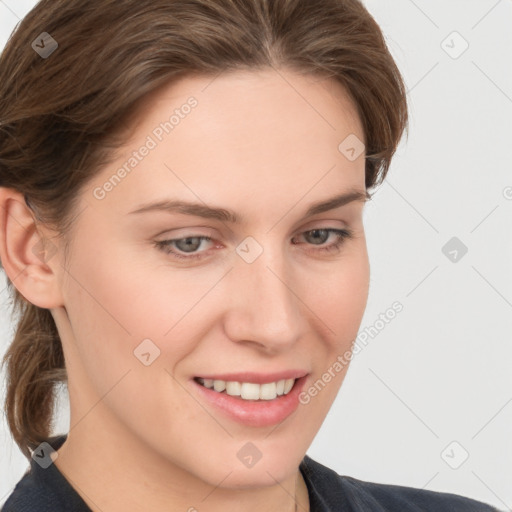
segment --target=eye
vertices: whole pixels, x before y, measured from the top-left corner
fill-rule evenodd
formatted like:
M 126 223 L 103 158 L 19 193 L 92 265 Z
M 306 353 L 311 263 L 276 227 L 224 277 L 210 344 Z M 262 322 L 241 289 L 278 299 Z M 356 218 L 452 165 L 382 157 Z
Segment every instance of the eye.
M 193 236 L 184 238 L 155 241 L 154 245 L 160 250 L 176 259 L 187 260 L 191 260 L 205 257 L 205 250 L 199 251 L 203 242 L 211 242 L 213 238 L 206 236 Z M 324 228 L 309 230 L 300 235 L 314 242 L 306 242 L 307 245 L 322 246 L 312 250 L 319 253 L 338 251 L 346 239 L 353 238 L 353 231 L 346 229 Z M 334 241 L 329 244 L 325 245 L 327 240 L 334 236 Z M 291 240 L 294 245 L 302 245 L 299 243 Z
M 310 240 L 317 240 L 317 243 L 313 242 L 312 245 L 323 245 L 318 249 L 313 252 L 331 252 L 339 250 L 346 239 L 353 238 L 353 231 L 346 229 L 324 228 L 320 228 L 307 231 L 301 234 Z M 326 240 L 327 240 L 332 236 L 334 236 L 334 240 L 331 244 L 324 245 Z M 295 241 L 291 243 L 298 245 Z
M 204 236 L 193 236 L 184 238 L 159 241 L 155 242 L 155 245 L 162 251 L 179 259 L 194 259 L 203 257 L 203 253 L 195 253 L 203 241 L 210 242 L 212 237 Z M 176 251 L 171 248 L 174 244 L 177 247 L 178 251 Z

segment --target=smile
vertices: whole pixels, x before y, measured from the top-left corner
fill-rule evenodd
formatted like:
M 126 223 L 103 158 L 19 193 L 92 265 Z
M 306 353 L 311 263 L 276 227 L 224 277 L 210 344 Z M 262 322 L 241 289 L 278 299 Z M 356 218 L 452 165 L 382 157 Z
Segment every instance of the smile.
M 291 391 L 296 379 L 290 378 L 262 384 L 247 382 L 230 381 L 196 378 L 197 382 L 206 388 L 211 389 L 219 393 L 224 393 L 235 397 L 239 397 L 244 400 L 274 400 L 279 396 L 286 395 Z
M 303 370 L 288 370 L 264 374 L 252 372 L 246 372 L 203 375 L 202 377 L 197 376 L 190 379 L 192 385 L 191 390 L 200 402 L 215 415 L 219 413 L 241 424 L 252 427 L 264 427 L 279 424 L 296 411 L 300 405 L 299 396 L 306 383 L 309 373 Z

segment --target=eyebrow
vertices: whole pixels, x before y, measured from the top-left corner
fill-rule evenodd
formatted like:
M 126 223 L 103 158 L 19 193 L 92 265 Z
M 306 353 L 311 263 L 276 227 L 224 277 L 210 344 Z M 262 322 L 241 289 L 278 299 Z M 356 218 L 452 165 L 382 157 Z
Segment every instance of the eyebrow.
M 240 223 L 243 218 L 234 212 L 230 210 L 222 208 L 208 206 L 204 204 L 177 200 L 167 199 L 146 204 L 128 213 L 133 214 L 143 213 L 153 211 L 165 211 L 169 213 L 177 213 L 233 223 Z M 372 197 L 367 191 L 354 190 L 311 204 L 304 215 L 308 217 L 338 208 L 352 202 L 365 202 Z

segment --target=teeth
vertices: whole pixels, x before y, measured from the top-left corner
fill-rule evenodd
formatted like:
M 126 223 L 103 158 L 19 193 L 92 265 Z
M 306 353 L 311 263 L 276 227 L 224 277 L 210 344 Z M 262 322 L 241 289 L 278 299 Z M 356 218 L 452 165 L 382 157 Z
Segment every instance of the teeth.
M 266 383 L 259 386 L 259 397 L 257 398 L 265 400 L 269 400 L 273 399 L 277 397 L 277 393 L 276 389 L 277 387 L 276 383 Z
M 288 394 L 293 386 L 294 382 L 294 380 L 292 379 L 288 379 L 285 381 L 284 390 L 284 394 Z
M 243 399 L 250 400 L 257 400 L 259 399 L 260 389 L 261 386 L 257 384 L 253 383 L 242 383 L 241 386 L 241 396 Z
M 240 396 L 241 394 L 241 384 L 238 382 L 234 382 L 230 381 L 232 382 L 226 382 L 226 393 L 232 396 Z
M 226 388 L 226 382 L 220 380 L 216 380 L 214 381 L 213 382 L 213 389 L 218 392 L 221 392 L 225 390 Z
M 199 378 L 198 380 L 204 387 L 215 390 L 217 392 L 225 392 L 229 395 L 234 396 L 238 396 L 246 400 L 272 400 L 279 396 L 285 395 L 289 393 L 295 383 L 295 379 L 285 379 L 275 382 L 262 384 L 250 383 L 246 382 L 242 383 L 234 381 L 227 381 Z

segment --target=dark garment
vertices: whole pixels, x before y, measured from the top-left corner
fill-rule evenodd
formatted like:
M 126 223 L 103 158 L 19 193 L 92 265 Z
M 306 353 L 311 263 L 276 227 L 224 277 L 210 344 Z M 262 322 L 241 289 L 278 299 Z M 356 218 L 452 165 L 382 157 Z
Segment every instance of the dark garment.
M 310 504 L 310 512 L 421 512 L 425 511 L 440 512 L 498 512 L 489 505 L 457 495 L 407 487 L 362 481 L 348 476 L 341 476 L 332 470 L 311 459 L 306 455 L 300 465 L 300 469 L 308 488 Z M 91 510 L 57 468 L 55 464 L 50 464 L 45 470 L 37 461 L 31 460 L 31 468 L 18 483 L 2 509 L 2 512 L 91 512 Z M 47 442 L 56 450 L 64 443 L 67 435 L 52 438 Z

